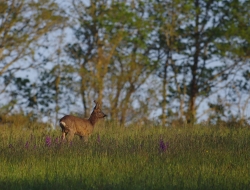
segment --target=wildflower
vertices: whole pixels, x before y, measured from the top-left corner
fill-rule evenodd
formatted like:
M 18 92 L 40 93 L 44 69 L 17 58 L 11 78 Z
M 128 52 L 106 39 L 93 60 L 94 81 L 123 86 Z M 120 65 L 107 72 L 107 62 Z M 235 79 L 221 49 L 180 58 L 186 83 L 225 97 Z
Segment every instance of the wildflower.
M 55 144 L 59 144 L 59 139 L 58 136 L 55 140 Z
M 140 144 L 140 149 L 144 148 L 143 147 L 143 143 Z
M 29 141 L 27 141 L 25 145 L 25 148 L 28 149 L 29 147 Z
M 101 139 L 100 141 L 100 135 L 98 134 L 97 138 L 97 142 L 100 143 Z
M 165 144 L 162 138 L 159 143 L 160 152 L 166 152 L 166 150 L 167 150 L 169 145 L 168 142 L 166 143 Z
M 30 141 L 32 142 L 34 139 L 34 135 L 32 134 L 30 134 Z
M 48 135 L 45 140 L 45 142 L 46 146 L 50 147 L 51 145 L 51 139 Z

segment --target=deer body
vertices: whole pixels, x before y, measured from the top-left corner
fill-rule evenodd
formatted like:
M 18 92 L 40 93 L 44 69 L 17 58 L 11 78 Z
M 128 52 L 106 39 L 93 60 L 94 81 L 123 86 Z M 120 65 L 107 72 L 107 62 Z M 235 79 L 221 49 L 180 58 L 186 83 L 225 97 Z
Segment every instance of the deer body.
M 96 105 L 89 119 L 85 119 L 70 115 L 67 115 L 61 118 L 60 121 L 60 126 L 62 130 L 62 139 L 64 140 L 66 137 L 67 136 L 68 141 L 71 141 L 73 139 L 74 135 L 77 135 L 84 139 L 86 142 L 88 139 L 89 135 L 93 132 L 94 128 L 95 125 L 98 120 L 107 116 L 107 115 L 102 112 L 98 103 L 96 103 Z

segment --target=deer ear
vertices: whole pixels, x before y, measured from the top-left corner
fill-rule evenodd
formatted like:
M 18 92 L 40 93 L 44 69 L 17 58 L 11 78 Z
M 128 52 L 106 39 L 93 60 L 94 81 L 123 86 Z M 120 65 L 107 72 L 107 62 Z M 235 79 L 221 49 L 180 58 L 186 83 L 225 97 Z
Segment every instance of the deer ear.
M 94 109 L 98 109 L 99 108 L 99 104 L 95 99 L 94 101 L 96 105 Z

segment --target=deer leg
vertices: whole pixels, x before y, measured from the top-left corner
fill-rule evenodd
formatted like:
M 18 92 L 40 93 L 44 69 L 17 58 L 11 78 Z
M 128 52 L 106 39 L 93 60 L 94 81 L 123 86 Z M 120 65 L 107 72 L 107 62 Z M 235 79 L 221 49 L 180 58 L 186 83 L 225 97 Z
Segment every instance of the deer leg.
M 85 142 L 85 136 L 80 136 L 80 140 L 84 142 Z
M 74 134 L 73 132 L 69 131 L 67 136 L 67 140 L 69 143 L 73 140 Z
M 63 130 L 62 134 L 61 138 L 63 139 L 61 140 L 65 140 L 66 134 Z
M 81 138 L 79 139 L 85 142 L 88 142 L 88 136 L 78 136 Z
M 84 138 L 83 136 L 84 142 L 88 142 L 88 136 L 84 136 Z

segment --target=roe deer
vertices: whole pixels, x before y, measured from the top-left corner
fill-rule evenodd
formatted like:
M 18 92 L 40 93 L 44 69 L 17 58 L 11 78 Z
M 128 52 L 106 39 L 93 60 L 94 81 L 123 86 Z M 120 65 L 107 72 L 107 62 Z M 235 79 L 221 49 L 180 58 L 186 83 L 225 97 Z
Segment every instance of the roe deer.
M 94 101 L 96 104 L 90 117 L 88 118 L 90 119 L 85 119 L 77 117 L 71 115 L 67 115 L 61 118 L 60 121 L 60 126 L 62 129 L 62 139 L 64 140 L 67 134 L 67 138 L 68 142 L 72 141 L 72 140 L 75 134 L 76 135 L 80 136 L 80 138 L 84 138 L 84 141 L 88 141 L 88 137 L 93 131 L 95 123 L 99 120 L 98 119 L 106 117 L 107 115 L 102 112 L 100 108 L 100 106 L 98 102 Z

